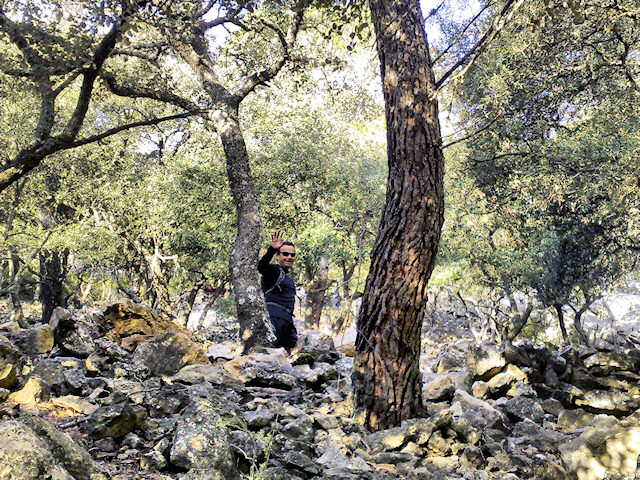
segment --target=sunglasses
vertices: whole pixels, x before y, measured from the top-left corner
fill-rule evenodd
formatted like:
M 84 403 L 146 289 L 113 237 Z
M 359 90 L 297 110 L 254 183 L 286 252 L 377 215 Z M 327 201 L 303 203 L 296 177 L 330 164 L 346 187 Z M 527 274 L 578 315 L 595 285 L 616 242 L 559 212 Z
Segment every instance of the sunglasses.
M 296 255 L 295 252 L 280 252 L 278 253 L 285 257 L 289 257 L 295 258 Z

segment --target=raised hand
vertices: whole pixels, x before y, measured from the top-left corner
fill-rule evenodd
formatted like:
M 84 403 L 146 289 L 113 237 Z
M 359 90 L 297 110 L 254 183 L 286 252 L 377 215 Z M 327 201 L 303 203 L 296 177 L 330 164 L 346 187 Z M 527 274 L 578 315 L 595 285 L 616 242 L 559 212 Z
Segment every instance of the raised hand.
M 283 234 L 281 230 L 276 230 L 273 235 L 272 238 L 271 243 L 271 247 L 277 250 L 281 248 L 284 243 Z

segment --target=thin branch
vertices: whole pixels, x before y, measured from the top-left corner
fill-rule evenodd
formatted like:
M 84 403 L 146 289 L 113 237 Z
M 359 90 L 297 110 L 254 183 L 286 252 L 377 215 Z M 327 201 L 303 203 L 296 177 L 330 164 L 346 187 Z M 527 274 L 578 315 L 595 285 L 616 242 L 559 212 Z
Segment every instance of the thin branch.
M 286 36 L 283 33 L 279 28 L 265 21 L 262 22 L 275 31 L 283 49 L 282 57 L 273 66 L 255 74 L 246 79 L 245 83 L 239 90 L 237 95 L 240 99 L 244 98 L 255 89 L 258 85 L 264 85 L 275 77 L 281 70 L 290 58 L 290 52 L 296 40 L 299 29 L 303 19 L 306 7 L 310 4 L 310 0 L 301 0 L 297 5 L 292 14 Z
M 55 88 L 53 92 L 55 96 L 57 96 L 72 83 L 78 78 L 82 72 L 82 69 L 78 69 L 64 81 L 56 88 Z
M 66 148 L 73 148 L 85 145 L 99 141 L 119 133 L 123 131 L 145 126 L 153 126 L 168 121 L 182 119 L 206 113 L 209 110 L 202 110 L 198 111 L 192 111 L 146 120 L 131 123 L 112 128 L 100 134 L 98 134 L 75 141 Z
M 464 137 L 454 140 L 442 146 L 443 150 L 458 143 L 466 141 L 472 138 L 493 125 L 502 115 L 502 113 L 499 113 L 489 122 L 481 128 Z
M 443 84 L 460 66 L 465 66 L 460 75 L 464 74 L 466 71 L 503 29 L 516 11 L 524 2 L 524 0 L 508 0 L 502 10 L 494 20 L 489 28 L 477 43 L 459 60 L 448 70 L 444 74 L 435 84 L 436 89 L 439 89 Z
M 445 49 L 433 60 L 433 64 L 437 63 L 443 56 L 447 54 L 454 45 L 456 45 L 466 32 L 489 7 L 493 5 L 492 3 L 487 3 L 465 26 Z

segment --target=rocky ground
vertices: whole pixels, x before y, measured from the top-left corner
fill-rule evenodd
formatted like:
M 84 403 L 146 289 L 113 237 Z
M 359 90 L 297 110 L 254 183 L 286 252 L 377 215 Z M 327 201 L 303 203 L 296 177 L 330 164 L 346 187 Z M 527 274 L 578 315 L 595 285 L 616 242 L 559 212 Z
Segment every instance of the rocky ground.
M 349 394 L 352 345 L 346 344 L 337 351 L 331 337 L 311 332 L 302 336 L 298 353 L 288 358 L 281 349 L 242 356 L 235 353 L 237 344 L 198 341 L 191 332 L 161 318 L 144 306 L 119 302 L 99 312 L 57 310 L 50 324 L 23 329 L 8 320 L 0 325 L 0 480 L 71 479 L 313 480 L 474 479 L 635 479 L 640 444 L 640 351 L 633 348 L 590 349 L 569 347 L 556 352 L 524 342 L 506 346 L 478 344 L 456 321 L 427 322 L 422 363 L 427 415 L 386 431 L 367 433 L 350 417 Z

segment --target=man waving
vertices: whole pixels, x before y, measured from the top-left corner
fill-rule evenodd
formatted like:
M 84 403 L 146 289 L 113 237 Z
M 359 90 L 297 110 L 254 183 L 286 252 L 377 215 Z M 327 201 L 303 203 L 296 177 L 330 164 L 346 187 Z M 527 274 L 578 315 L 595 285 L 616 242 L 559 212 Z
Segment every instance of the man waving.
M 293 311 L 295 303 L 295 283 L 289 271 L 295 260 L 295 248 L 292 242 L 284 241 L 281 231 L 276 231 L 272 237 L 271 243 L 265 254 L 258 262 L 258 270 L 262 277 L 261 283 L 270 320 L 276 335 L 275 347 L 284 347 L 290 354 L 297 342 L 298 336 L 293 320 Z M 276 263 L 272 265 L 271 261 L 275 254 Z

